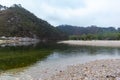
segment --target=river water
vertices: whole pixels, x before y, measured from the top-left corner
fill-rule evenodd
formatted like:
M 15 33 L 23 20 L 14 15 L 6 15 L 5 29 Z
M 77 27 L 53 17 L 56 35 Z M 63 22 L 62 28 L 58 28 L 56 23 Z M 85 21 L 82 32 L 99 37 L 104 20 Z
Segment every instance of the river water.
M 15 46 L 17 45 L 8 46 L 8 45 L 3 47 L 2 45 L 0 48 L 0 80 L 43 80 L 53 75 L 58 72 L 67 68 L 67 66 L 80 64 L 83 63 L 95 60 L 106 59 L 119 59 L 120 57 L 120 48 L 105 47 L 101 47 L 83 46 L 75 46 L 62 44 L 48 43 L 40 43 L 36 44 L 26 45 Z

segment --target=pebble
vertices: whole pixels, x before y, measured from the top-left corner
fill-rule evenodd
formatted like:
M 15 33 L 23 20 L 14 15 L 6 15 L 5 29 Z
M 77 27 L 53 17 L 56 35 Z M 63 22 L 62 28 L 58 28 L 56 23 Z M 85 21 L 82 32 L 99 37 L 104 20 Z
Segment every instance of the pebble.
M 66 70 L 62 71 L 60 70 L 57 74 L 53 75 L 49 78 L 45 79 L 46 80 L 120 80 L 120 59 L 111 59 L 109 60 L 98 60 L 89 62 L 84 64 L 80 64 L 75 66 L 76 65 L 70 66 L 68 66 Z

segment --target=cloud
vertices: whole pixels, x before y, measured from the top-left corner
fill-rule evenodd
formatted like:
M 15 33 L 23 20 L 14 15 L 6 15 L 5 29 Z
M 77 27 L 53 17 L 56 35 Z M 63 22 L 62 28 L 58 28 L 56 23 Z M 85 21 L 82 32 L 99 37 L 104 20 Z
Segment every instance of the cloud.
M 73 2 L 77 2 L 79 0 L 75 0 L 73 1 L 69 1 L 66 3 L 65 4 L 67 5 L 63 5 L 59 2 L 61 1 L 57 2 L 62 5 L 58 5 L 50 3 L 51 2 L 45 2 L 45 1 L 41 4 L 40 9 L 41 10 L 43 11 L 43 14 L 41 15 L 40 16 L 45 19 L 49 21 L 51 23 L 55 25 L 63 24 L 67 24 L 83 26 L 96 25 L 100 26 L 104 26 L 108 27 L 109 26 L 115 26 L 119 27 L 120 26 L 119 21 L 120 21 L 119 12 L 120 14 L 119 6 L 120 8 L 119 3 L 120 1 L 118 0 L 113 0 L 115 1 L 111 0 L 81 0 L 82 4 L 83 4 L 82 6 L 78 4 L 75 5 Z M 72 7 L 68 4 L 72 4 L 73 3 Z M 74 4 L 75 6 L 73 9 Z
M 0 4 L 2 5 L 9 6 L 14 2 L 11 0 L 0 0 Z
M 119 10 L 120 4 L 119 6 L 120 0 L 23 0 L 25 1 L 21 0 L 1 0 L 1 3 L 5 5 L 11 5 L 16 3 L 20 3 L 24 7 L 32 12 L 40 18 L 47 20 L 49 22 L 54 25 L 67 24 L 82 26 L 96 25 L 101 26 L 114 26 L 119 27 L 120 25 L 119 20 L 120 22 L 120 15 L 119 17 L 120 12 L 120 8 Z

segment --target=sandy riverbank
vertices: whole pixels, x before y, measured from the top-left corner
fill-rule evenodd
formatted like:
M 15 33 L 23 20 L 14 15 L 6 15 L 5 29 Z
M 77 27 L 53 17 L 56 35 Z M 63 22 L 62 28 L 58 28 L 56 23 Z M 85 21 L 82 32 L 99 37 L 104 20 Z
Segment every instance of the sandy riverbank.
M 120 80 L 120 66 L 119 62 L 120 64 L 120 59 L 112 59 L 110 60 L 98 60 L 90 62 L 83 64 L 76 65 L 70 66 L 65 70 L 63 71 L 61 71 L 54 75 L 49 78 L 50 79 L 44 79 L 47 80 Z
M 116 40 L 115 41 L 113 40 L 93 40 L 89 41 L 75 40 L 70 40 L 66 41 L 62 41 L 57 43 L 63 43 L 71 45 L 78 45 L 91 46 L 99 46 L 112 47 L 120 47 L 120 41 Z

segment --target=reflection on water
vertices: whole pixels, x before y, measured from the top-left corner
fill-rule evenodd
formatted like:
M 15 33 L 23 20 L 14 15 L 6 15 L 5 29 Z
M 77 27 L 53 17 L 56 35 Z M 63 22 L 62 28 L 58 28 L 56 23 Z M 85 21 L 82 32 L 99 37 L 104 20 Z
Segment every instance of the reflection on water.
M 113 48 L 101 47 L 97 47 L 83 46 L 69 46 L 65 49 L 59 49 L 53 52 L 53 54 L 51 54 L 47 57 L 46 61 L 50 61 L 50 60 L 52 61 L 53 60 L 57 61 L 55 60 L 60 60 L 67 61 L 68 59 L 68 63 L 72 64 L 76 63 L 74 64 L 79 63 L 83 63 L 89 61 L 94 60 L 98 59 L 96 60 L 101 59 L 107 59 L 111 58 L 109 59 L 113 58 L 111 59 L 116 58 L 120 58 L 120 48 Z M 76 60 L 75 62 L 73 61 Z
M 35 45 L 40 41 L 27 41 L 29 42 L 26 41 L 24 42 L 16 42 L 6 43 L 0 44 L 1 47 L 12 46 L 27 46 L 31 45 Z
M 28 66 L 33 64 L 40 60 L 44 59 L 45 57 L 52 53 L 52 49 L 46 47 L 46 45 L 45 45 L 42 43 L 36 46 L 33 44 L 32 44 L 28 46 L 24 45 L 26 46 L 21 45 L 17 46 L 10 46 L 12 45 L 8 46 L 8 45 L 5 47 L 0 47 L 0 71 L 4 71 L 5 70 L 17 68 L 22 67 Z
M 19 46 L 1 47 L 0 50 L 0 70 L 2 71 L 10 69 L 14 69 L 16 68 L 28 66 L 26 67 L 28 68 L 23 70 L 25 71 L 18 73 L 20 74 L 16 74 L 6 73 L 6 72 L 0 76 L 0 80 L 7 80 L 8 78 L 12 80 L 38 80 L 41 78 L 49 77 L 49 76 L 53 74 L 59 70 L 64 69 L 69 65 L 75 65 L 80 63 L 84 63 L 89 61 L 101 59 L 119 59 L 120 57 L 120 48 L 115 48 L 99 47 L 81 46 L 73 46 L 62 44 L 48 43 L 40 43 L 35 46 L 36 45 L 23 46 Z

